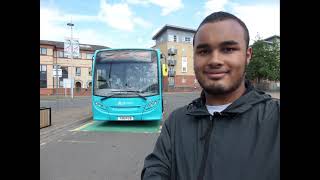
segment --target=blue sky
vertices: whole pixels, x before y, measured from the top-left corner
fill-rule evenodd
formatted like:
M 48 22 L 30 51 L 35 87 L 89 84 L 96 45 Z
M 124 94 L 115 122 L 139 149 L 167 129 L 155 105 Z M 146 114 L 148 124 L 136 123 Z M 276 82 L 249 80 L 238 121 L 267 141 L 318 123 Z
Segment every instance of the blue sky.
M 266 38 L 273 35 L 280 35 L 280 4 L 279 0 L 261 0 L 257 1 L 251 0 L 40 0 L 40 39 L 45 40 L 64 41 L 65 38 L 70 36 L 70 29 L 66 24 L 72 20 L 74 24 L 73 37 L 77 38 L 81 44 L 89 44 L 102 45 L 114 48 L 128 48 L 133 47 L 144 48 L 148 48 L 156 44 L 152 39 L 153 35 L 166 24 L 196 29 L 205 16 L 215 11 L 227 11 L 237 16 L 245 22 L 249 30 L 251 40 L 254 40 L 258 33 L 261 38 Z

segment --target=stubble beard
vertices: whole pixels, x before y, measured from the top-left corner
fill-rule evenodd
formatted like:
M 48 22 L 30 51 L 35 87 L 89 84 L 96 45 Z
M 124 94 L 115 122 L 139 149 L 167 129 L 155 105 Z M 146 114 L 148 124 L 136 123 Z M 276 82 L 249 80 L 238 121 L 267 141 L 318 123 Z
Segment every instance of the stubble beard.
M 202 87 L 205 92 L 211 95 L 218 96 L 227 95 L 237 90 L 244 82 L 245 78 L 245 74 L 247 66 L 245 66 L 244 73 L 243 71 L 242 76 L 234 81 L 231 82 L 232 84 L 228 86 L 225 85 L 220 83 L 219 82 L 208 85 L 207 85 L 203 82 L 205 81 L 204 78 L 199 78 L 199 74 L 197 73 L 195 73 L 195 74 L 200 86 Z

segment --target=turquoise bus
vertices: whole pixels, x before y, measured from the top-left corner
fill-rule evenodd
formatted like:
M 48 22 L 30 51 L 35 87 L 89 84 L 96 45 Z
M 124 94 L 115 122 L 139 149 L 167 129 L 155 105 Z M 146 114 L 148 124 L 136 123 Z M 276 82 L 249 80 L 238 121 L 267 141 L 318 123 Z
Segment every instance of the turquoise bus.
M 162 79 L 160 51 L 152 49 L 104 49 L 96 51 L 93 57 L 92 72 L 92 103 L 93 121 L 158 121 L 162 120 L 163 108 L 162 83 Z

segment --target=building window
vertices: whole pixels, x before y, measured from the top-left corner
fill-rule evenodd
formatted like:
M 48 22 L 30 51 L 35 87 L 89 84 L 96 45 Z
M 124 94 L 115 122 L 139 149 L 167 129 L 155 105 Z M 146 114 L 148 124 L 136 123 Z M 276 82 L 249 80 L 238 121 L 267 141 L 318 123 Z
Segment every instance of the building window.
M 47 88 L 47 69 L 46 65 L 40 65 L 40 88 Z
M 93 55 L 92 53 L 87 53 L 86 55 L 86 59 L 92 59 Z
M 91 76 L 92 76 L 92 69 L 90 68 L 88 68 L 88 75 Z
M 170 86 L 174 86 L 174 77 L 168 77 L 168 85 Z
M 40 54 L 43 55 L 47 55 L 47 48 L 41 48 L 40 46 Z
M 69 56 L 67 55 L 68 54 L 63 51 L 57 51 L 57 57 L 62 58 L 69 58 Z
M 187 72 L 187 57 L 182 57 L 182 72 L 185 73 Z
M 177 35 L 170 35 L 169 33 L 168 37 L 168 41 L 171 42 L 178 42 L 178 38 Z
M 80 67 L 76 67 L 76 76 L 80 76 L 81 74 L 81 68 Z
M 59 78 L 60 83 L 60 87 L 63 87 L 64 86 L 63 79 L 68 79 L 68 67 L 64 66 L 59 68 L 63 69 L 62 70 L 62 77 Z
M 191 38 L 189 37 L 185 37 L 185 42 L 190 43 L 191 42 Z
M 57 57 L 62 58 L 64 57 L 64 52 L 62 51 L 57 51 Z
M 177 36 L 175 34 L 173 37 L 173 41 L 176 42 L 177 42 Z

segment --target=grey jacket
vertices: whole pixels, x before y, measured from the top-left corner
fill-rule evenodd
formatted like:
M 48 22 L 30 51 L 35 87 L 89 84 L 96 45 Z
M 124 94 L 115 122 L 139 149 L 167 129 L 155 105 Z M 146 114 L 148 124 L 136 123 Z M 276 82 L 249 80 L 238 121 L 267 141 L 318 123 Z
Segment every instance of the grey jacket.
M 205 99 L 203 93 L 201 97 L 189 104 L 172 112 L 168 118 L 164 123 L 162 130 L 152 153 L 146 157 L 141 175 L 141 179 L 146 180 L 251 180 L 280 180 L 280 100 L 271 99 L 271 96 L 264 93 L 253 88 L 250 84 L 246 83 L 247 90 L 245 94 L 238 99 L 220 113 L 215 113 L 213 116 L 209 114 L 205 106 Z

